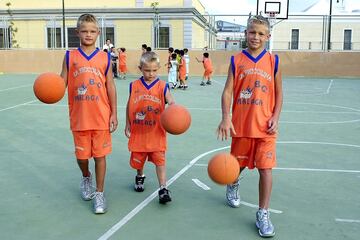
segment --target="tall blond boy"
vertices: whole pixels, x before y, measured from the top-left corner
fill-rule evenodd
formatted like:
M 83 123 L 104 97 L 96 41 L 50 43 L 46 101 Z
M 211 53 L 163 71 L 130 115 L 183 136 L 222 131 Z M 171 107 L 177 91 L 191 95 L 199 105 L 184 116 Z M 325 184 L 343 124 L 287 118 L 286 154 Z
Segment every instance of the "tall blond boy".
M 270 25 L 268 20 L 261 16 L 253 16 L 248 21 L 246 33 L 246 38 L 248 45 L 247 49 L 232 57 L 228 72 L 228 75 L 222 96 L 222 120 L 219 125 L 218 130 L 218 136 L 222 139 L 227 139 L 231 135 L 232 139 L 231 148 L 231 152 L 238 160 L 242 172 L 246 167 L 250 169 L 257 168 L 259 173 L 259 208 L 256 214 L 256 219 L 255 223 L 261 237 L 271 237 L 275 235 L 275 229 L 270 219 L 269 205 L 272 188 L 272 169 L 276 164 L 276 141 L 279 118 L 283 101 L 281 71 L 280 70 L 279 59 L 277 55 L 273 55 L 266 51 L 265 46 L 270 37 Z M 232 207 L 239 207 L 240 203 L 239 184 L 239 179 L 233 183 L 227 186 L 226 195 L 228 204 Z M 230 113 L 231 99 L 232 101 L 232 117 Z
M 112 150 L 111 133 L 115 131 L 118 123 L 117 118 L 117 103 L 116 90 L 110 66 L 111 62 L 110 58 L 110 54 L 104 52 L 95 47 L 96 40 L 100 33 L 97 19 L 92 14 L 83 14 L 78 19 L 76 33 L 80 40 L 80 48 L 66 52 L 63 63 L 62 71 L 61 75 L 64 79 L 68 89 L 68 96 L 70 123 L 70 127 L 73 134 L 77 162 L 82 174 L 80 189 L 81 198 L 86 201 L 93 199 L 93 210 L 96 215 L 107 212 L 107 206 L 104 191 L 104 187 L 106 168 L 106 157 Z M 95 165 L 96 187 L 94 192 L 92 180 L 92 175 L 89 169 L 89 159 L 94 157 Z

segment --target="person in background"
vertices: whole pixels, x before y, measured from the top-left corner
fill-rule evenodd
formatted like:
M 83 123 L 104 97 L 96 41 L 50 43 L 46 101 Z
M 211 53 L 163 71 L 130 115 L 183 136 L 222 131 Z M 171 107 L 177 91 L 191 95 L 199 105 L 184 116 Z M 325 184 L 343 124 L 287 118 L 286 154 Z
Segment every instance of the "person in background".
M 127 58 L 126 49 L 124 48 L 120 48 L 119 51 L 119 69 L 120 79 L 126 80 L 127 64 Z

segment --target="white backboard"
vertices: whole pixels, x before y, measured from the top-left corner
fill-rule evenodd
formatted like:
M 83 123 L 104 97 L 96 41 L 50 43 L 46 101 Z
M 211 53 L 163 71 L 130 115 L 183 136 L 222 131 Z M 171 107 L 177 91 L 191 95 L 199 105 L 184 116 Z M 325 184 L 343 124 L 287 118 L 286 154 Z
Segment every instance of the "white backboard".
M 275 12 L 276 14 L 276 19 L 286 19 L 288 18 L 289 0 L 257 0 L 257 12 L 258 16 L 260 14 L 264 16 L 266 16 L 271 12 Z

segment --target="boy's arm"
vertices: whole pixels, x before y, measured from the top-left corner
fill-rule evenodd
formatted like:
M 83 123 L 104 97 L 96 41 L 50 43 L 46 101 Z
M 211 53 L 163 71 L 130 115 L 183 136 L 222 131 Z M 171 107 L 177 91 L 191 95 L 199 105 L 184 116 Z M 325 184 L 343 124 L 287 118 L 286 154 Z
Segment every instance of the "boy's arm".
M 118 124 L 117 115 L 117 99 L 116 88 L 111 71 L 108 71 L 106 78 L 107 78 L 106 82 L 106 86 L 107 92 L 109 98 L 111 111 L 110 122 L 110 132 L 114 132 L 116 129 Z
M 126 122 L 124 131 L 125 135 L 125 136 L 129 138 L 131 133 L 130 131 L 130 127 L 131 123 L 130 125 L 129 114 L 129 105 L 130 95 L 129 98 L 127 102 L 126 109 Z
M 169 88 L 166 92 L 165 97 L 166 103 L 169 105 L 175 104 L 175 101 L 171 94 Z M 168 85 L 167 86 L 168 88 Z
M 228 75 L 227 79 L 222 95 L 222 119 L 218 127 L 217 132 L 217 136 L 223 140 L 225 139 L 226 140 L 229 136 L 230 138 L 230 133 L 235 134 L 236 134 L 234 127 L 231 121 L 230 111 L 232 95 L 233 93 L 233 77 L 234 79 L 231 63 L 228 70 Z
M 273 115 L 268 122 L 268 128 L 267 133 L 270 134 L 276 134 L 278 129 L 278 124 L 281 111 L 283 102 L 283 98 L 282 81 L 282 75 L 280 65 L 280 61 L 278 64 L 278 70 L 275 76 L 275 83 L 274 81 L 275 87 L 275 104 L 274 111 Z
M 66 61 L 66 56 L 65 54 L 62 66 L 62 70 L 60 75 L 64 80 L 66 87 L 67 85 L 67 77 L 68 73 Z

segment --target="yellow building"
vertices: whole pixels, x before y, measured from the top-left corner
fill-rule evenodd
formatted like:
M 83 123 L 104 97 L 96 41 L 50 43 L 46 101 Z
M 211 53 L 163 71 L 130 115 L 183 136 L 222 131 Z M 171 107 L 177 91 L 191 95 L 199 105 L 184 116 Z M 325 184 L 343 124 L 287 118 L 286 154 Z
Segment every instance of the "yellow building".
M 108 38 L 117 47 L 124 47 L 128 49 L 139 49 L 143 43 L 157 49 L 172 47 L 179 48 L 201 49 L 205 47 L 215 48 L 215 22 L 207 16 L 205 9 L 199 0 L 109 0 L 105 1 L 89 0 L 39 0 L 35 1 L 23 0 L 8 0 L 1 1 L 0 10 L 0 48 L 8 48 L 17 47 L 28 49 L 41 49 L 72 48 L 80 45 L 75 33 L 76 23 L 78 16 L 84 13 L 92 13 L 97 17 L 101 28 L 101 33 L 96 46 L 101 47 Z M 11 33 L 11 29 L 17 29 L 16 32 Z M 12 3 L 9 7 L 5 5 L 8 2 Z M 63 16 L 63 2 L 65 7 Z

